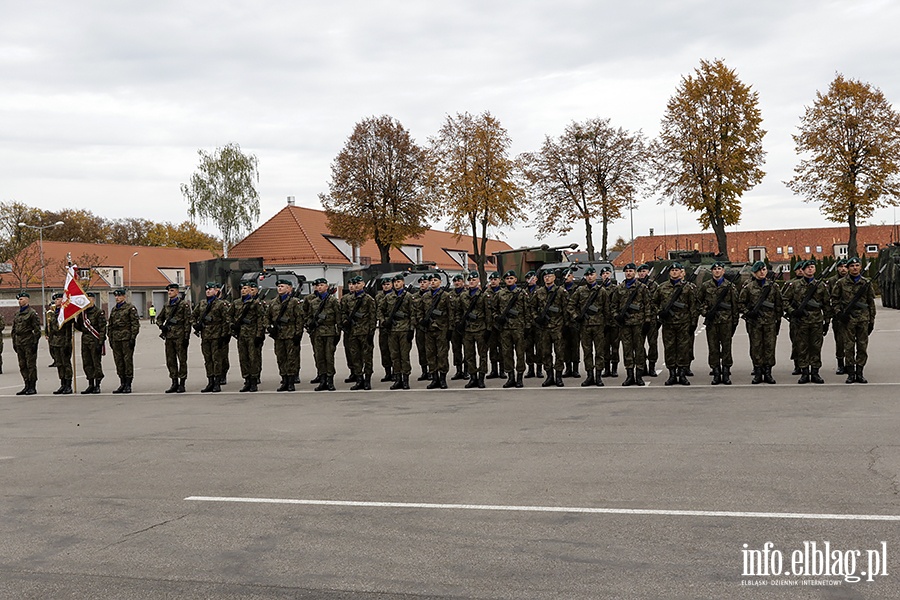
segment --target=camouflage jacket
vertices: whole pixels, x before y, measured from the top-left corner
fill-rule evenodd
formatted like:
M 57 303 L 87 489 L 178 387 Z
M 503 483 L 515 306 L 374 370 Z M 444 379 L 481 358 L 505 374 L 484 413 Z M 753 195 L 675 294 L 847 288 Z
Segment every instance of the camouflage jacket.
M 105 313 L 96 305 L 91 305 L 77 316 L 74 325 L 75 329 L 82 332 L 81 338 L 82 346 L 99 346 L 105 343 L 107 335 L 107 325 Z
M 188 339 L 191 332 L 191 307 L 186 299 L 179 297 L 173 304 L 169 300 L 159 312 L 156 323 L 160 330 L 162 339 Z
M 72 345 L 74 323 L 72 319 L 68 320 L 60 327 L 58 320 L 58 316 L 60 309 L 55 308 L 47 312 L 46 319 L 47 317 L 45 332 L 47 336 L 50 347 L 65 347 Z
M 386 296 L 381 306 L 379 317 L 383 328 L 393 332 L 403 332 L 415 329 L 416 325 L 416 302 L 412 294 L 404 289 L 398 294 L 396 291 Z
M 41 325 L 40 318 L 32 307 L 28 306 L 24 310 L 20 309 L 16 314 L 13 320 L 11 335 L 12 341 L 14 346 L 21 346 L 36 345 L 40 339 L 41 335 Z
M 213 298 L 212 300 L 206 299 L 196 306 L 193 313 L 193 327 L 203 340 L 215 340 L 223 337 L 230 336 L 230 304 L 223 299 Z
M 842 314 L 847 314 L 847 323 L 865 323 L 874 324 L 876 311 L 874 297 L 874 291 L 869 279 L 863 276 L 854 281 L 853 276 L 847 275 L 837 281 L 831 292 L 832 307 L 836 319 Z M 860 290 L 859 299 L 850 307 L 850 303 Z
M 715 312 L 710 319 L 712 323 L 734 325 L 739 321 L 740 311 L 736 286 L 723 276 L 721 285 L 717 285 L 714 279 L 708 279 L 698 286 L 696 293 L 699 313 L 705 317 L 709 317 L 711 312 L 715 307 Z
M 569 300 L 567 292 L 561 287 L 554 284 L 550 289 L 545 285 L 537 287 L 532 298 L 531 308 L 535 324 L 541 329 L 558 329 L 562 327 L 566 319 L 566 313 L 568 309 Z
M 462 329 L 465 333 L 481 333 L 492 328 L 492 314 L 491 305 L 488 297 L 481 288 L 462 293 L 456 305 L 457 314 L 455 320 L 458 330 Z
M 450 297 L 452 293 L 442 288 L 439 288 L 420 300 L 422 310 L 421 315 L 422 320 L 420 324 L 429 331 L 441 331 L 445 332 L 449 331 L 453 317 L 452 313 L 455 306 L 454 299 Z
M 699 309 L 696 299 L 696 286 L 692 283 L 681 280 L 677 283 L 673 283 L 671 279 L 659 285 L 652 298 L 653 313 L 664 323 L 676 325 L 695 324 L 699 316 Z M 673 302 L 673 299 L 679 288 L 683 290 Z
M 127 301 L 120 304 L 116 304 L 111 308 L 107 323 L 108 336 L 111 341 L 134 341 L 139 333 L 140 327 L 140 322 L 136 307 Z
M 299 299 L 291 295 L 287 295 L 284 299 L 278 295 L 268 306 L 268 334 L 274 339 L 286 340 L 302 336 L 304 326 L 305 306 Z
M 363 290 L 362 292 L 345 294 L 340 300 L 342 321 L 342 328 L 347 335 L 356 336 L 367 336 L 373 334 L 376 328 L 377 320 L 376 307 L 376 300 Z
M 619 325 L 627 325 L 632 326 L 650 322 L 655 315 L 652 308 L 651 298 L 648 288 L 637 280 L 633 279 L 632 287 L 627 287 L 627 279 L 610 290 L 609 307 L 610 318 Z
M 577 322 L 583 315 L 583 322 L 578 324 L 582 326 L 603 327 L 608 323 L 610 318 L 609 294 L 600 282 L 595 282 L 593 286 L 586 284 L 577 288 L 570 299 L 568 308 L 572 321 Z M 586 304 L 590 301 L 590 305 Z
M 340 303 L 335 294 L 327 293 L 323 300 L 316 292 L 305 296 L 306 328 L 310 335 L 328 337 L 338 336 L 343 322 Z
M 824 321 L 831 320 L 831 301 L 826 282 L 819 280 L 815 280 L 811 283 L 804 278 L 800 278 L 792 281 L 783 291 L 783 301 L 785 310 L 792 323 L 815 324 L 820 324 Z M 800 306 L 809 294 L 812 294 L 801 312 Z M 813 292 L 812 285 L 816 285 Z
M 744 284 L 739 296 L 739 303 L 742 314 L 750 323 L 771 324 L 779 322 L 783 313 L 783 300 L 780 290 L 770 281 L 766 280 L 762 286 L 755 278 Z M 761 297 L 765 292 L 766 288 L 771 288 L 767 296 L 760 306 L 758 315 L 752 314 L 752 310 L 757 306 Z
M 268 306 L 259 296 L 253 296 L 248 299 L 243 297 L 233 301 L 231 313 L 231 334 L 237 339 L 246 341 L 264 338 L 268 320 Z

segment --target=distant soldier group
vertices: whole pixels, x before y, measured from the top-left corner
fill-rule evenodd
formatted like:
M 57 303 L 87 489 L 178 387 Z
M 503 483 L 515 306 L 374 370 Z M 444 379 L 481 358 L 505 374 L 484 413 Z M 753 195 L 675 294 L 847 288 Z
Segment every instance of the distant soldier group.
M 839 374 L 847 374 L 846 383 L 865 383 L 868 337 L 874 328 L 875 306 L 871 281 L 862 275 L 860 260 L 839 260 L 836 274 L 826 281 L 816 279 L 815 261 L 800 261 L 796 276 L 781 289 L 770 280 L 763 261 L 751 265 L 752 278 L 740 289 L 725 276 L 725 263 L 712 264 L 711 277 L 698 286 L 685 279 L 684 266 L 672 263 L 665 282 L 658 284 L 649 278 L 650 266 L 626 264 L 623 281 L 616 285 L 609 269 L 585 268 L 583 283 L 576 284 L 573 271 L 555 272 L 528 272 L 522 286 L 515 271 L 491 274 L 485 289 L 477 271 L 455 276 L 446 289 L 439 273 L 421 276 L 415 289 L 408 289 L 403 275 L 381 280 L 381 291 L 370 296 L 361 277 L 350 279 L 348 292 L 340 300 L 324 278 L 313 281 L 314 293 L 298 298 L 289 279 L 277 280 L 277 296 L 268 304 L 260 298 L 256 280 L 241 282 L 241 297 L 230 302 L 220 298 L 221 285 L 207 282 L 205 296 L 192 310 L 177 284 L 167 286 L 168 299 L 155 319 L 165 346 L 166 363 L 171 384 L 165 393 L 184 393 L 191 333 L 200 338 L 207 382 L 202 392 L 220 392 L 226 383 L 231 339 L 235 339 L 243 384 L 239 392 L 259 391 L 265 339 L 271 337 L 280 377 L 279 392 L 295 391 L 300 379 L 300 348 L 305 333 L 309 335 L 315 359 L 315 391 L 335 391 L 335 353 L 342 337 L 353 390 L 371 390 L 376 332 L 385 376 L 392 390 L 410 390 L 412 344 L 417 345 L 417 359 L 426 389 L 447 389 L 452 357 L 453 380 L 465 380 L 464 388 L 486 388 L 485 379 L 506 378 L 503 388 L 523 388 L 525 378 L 544 377 L 541 387 L 564 387 L 564 378 L 578 378 L 581 354 L 586 372 L 581 387 L 604 386 L 604 379 L 617 378 L 620 355 L 626 372 L 622 386 L 645 386 L 644 377 L 657 377 L 657 341 L 661 334 L 668 385 L 691 385 L 694 340 L 700 317 L 704 320 L 712 385 L 732 384 L 732 338 L 742 318 L 749 334 L 753 384 L 774 383 L 775 348 L 783 317 L 789 320 L 797 383 L 823 383 L 821 351 L 825 334 L 833 323 Z M 81 331 L 82 363 L 89 385 L 82 393 L 101 393 L 102 355 L 108 338 L 121 385 L 112 393 L 131 393 L 134 375 L 133 354 L 140 325 L 136 308 L 125 299 L 126 290 L 118 289 L 108 318 L 95 303 L 60 328 L 57 321 L 63 295 L 54 293 L 45 331 L 61 384 L 54 394 L 72 394 L 72 330 Z M 36 355 L 42 327 L 26 293 L 21 293 L 11 335 L 25 385 L 20 395 L 36 394 Z

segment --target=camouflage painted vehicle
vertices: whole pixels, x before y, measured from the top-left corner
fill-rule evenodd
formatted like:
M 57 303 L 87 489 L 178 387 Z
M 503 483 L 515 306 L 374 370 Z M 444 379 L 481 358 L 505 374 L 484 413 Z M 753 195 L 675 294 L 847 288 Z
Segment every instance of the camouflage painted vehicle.
M 882 249 L 879 254 L 879 273 L 876 279 L 881 291 L 882 305 L 887 308 L 900 309 L 900 242 L 894 242 L 893 244 Z
M 501 273 L 511 270 L 515 271 L 520 279 L 529 271 L 538 271 L 545 265 L 562 265 L 562 268 L 567 268 L 571 262 L 567 259 L 566 250 L 575 250 L 579 245 L 574 243 L 569 245 L 552 247 L 546 244 L 539 246 L 502 251 L 493 253 L 496 260 L 496 270 Z
M 449 288 L 451 275 L 443 269 L 437 268 L 435 262 L 429 262 L 420 264 L 404 265 L 400 268 L 395 264 L 387 270 L 374 270 L 370 269 L 363 273 L 358 273 L 367 278 L 364 290 L 374 297 L 381 289 L 380 281 L 385 278 L 391 279 L 398 274 L 403 276 L 407 289 L 418 289 L 418 281 L 421 276 L 426 275 L 430 277 L 434 272 L 440 275 L 443 287 Z M 345 292 L 349 289 L 345 286 Z M 345 276 L 345 280 L 350 278 Z
M 291 271 L 279 271 L 272 269 L 268 269 L 261 271 L 254 271 L 242 273 L 241 282 L 256 280 L 259 288 L 259 297 L 268 302 L 276 298 L 277 294 L 277 282 L 280 278 L 292 281 L 294 290 L 294 296 L 301 297 L 312 293 L 313 289 L 311 282 L 307 282 L 306 277 L 302 275 L 298 275 Z M 234 297 L 239 297 L 239 288 L 238 295 Z
M 721 261 L 719 255 L 707 252 L 691 251 L 677 253 L 675 258 L 653 261 L 646 263 L 651 267 L 650 278 L 658 283 L 664 283 L 668 278 L 669 267 L 677 261 L 685 267 L 685 278 L 698 286 L 711 277 L 710 269 L 711 265 L 717 262 L 724 262 L 726 268 L 725 277 L 740 288 L 751 276 L 750 265 L 734 265 L 729 261 Z M 774 277 L 774 274 L 770 273 L 770 277 Z

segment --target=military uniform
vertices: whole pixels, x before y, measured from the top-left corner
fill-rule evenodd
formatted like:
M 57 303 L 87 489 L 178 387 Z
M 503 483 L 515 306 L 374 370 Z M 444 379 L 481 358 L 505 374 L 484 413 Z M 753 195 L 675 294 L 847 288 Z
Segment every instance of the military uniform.
M 579 326 L 579 340 L 583 352 L 586 377 L 580 386 L 585 387 L 593 385 L 600 387 L 604 386 L 602 378 L 603 367 L 606 363 L 607 344 L 604 330 L 609 319 L 609 294 L 598 280 L 578 287 L 572 296 L 569 303 L 569 313 L 571 320 Z M 586 270 L 586 276 L 596 274 L 592 266 Z
M 580 324 L 573 321 L 567 312 L 563 327 L 563 356 L 565 365 L 563 377 L 571 377 L 580 378 L 579 365 L 581 359 L 580 354 Z M 563 286 L 570 298 L 579 287 L 575 282 L 570 271 L 566 276 L 566 280 Z
M 463 334 L 462 330 L 456 327 L 456 322 L 454 321 L 451 327 L 451 339 L 450 339 L 455 372 L 451 379 L 456 380 L 467 379 L 469 376 L 464 358 L 463 347 Z M 465 284 L 461 287 L 455 287 L 450 290 L 450 296 L 453 301 L 453 311 L 455 316 L 457 304 L 464 298 L 466 290 Z M 454 281 L 465 281 L 462 276 L 458 275 L 454 277 Z
M 744 285 L 739 295 L 739 303 L 743 317 L 746 321 L 750 342 L 750 353 L 754 371 L 753 383 L 775 383 L 771 371 L 775 363 L 775 351 L 783 310 L 782 296 L 779 289 L 771 282 L 766 279 L 758 279 L 754 278 Z M 760 268 L 764 268 L 764 264 L 758 261 L 751 268 L 755 274 Z
M 110 311 L 107 327 L 110 346 L 112 350 L 117 374 L 120 380 L 120 386 L 112 393 L 130 393 L 134 374 L 134 367 L 133 358 L 136 341 L 140 328 L 140 322 L 136 307 L 125 299 L 127 294 L 123 288 L 114 292 L 116 303 Z
M 634 277 L 623 281 L 610 291 L 609 311 L 613 321 L 618 325 L 620 339 L 623 351 L 623 360 L 627 375 L 622 386 L 645 385 L 642 378 L 646 357 L 643 343 L 644 335 L 649 329 L 653 313 L 648 289 Z M 635 265 L 630 263 L 625 266 L 626 270 L 636 270 Z
M 546 387 L 553 385 L 560 387 L 564 385 L 562 378 L 564 365 L 562 331 L 568 307 L 568 294 L 563 288 L 554 284 L 545 284 L 536 290 L 532 299 L 532 313 L 535 317 L 536 333 L 538 337 L 538 350 L 547 373 L 547 377 L 541 386 Z
M 731 385 L 731 368 L 733 364 L 732 341 L 740 316 L 736 286 L 723 276 L 719 280 L 712 278 L 705 281 L 698 287 L 697 294 L 699 313 L 705 317 L 704 321 L 708 348 L 708 363 L 712 371 L 712 385 L 722 384 Z
M 215 295 L 208 296 L 195 307 L 193 314 L 193 327 L 195 332 L 201 339 L 201 348 L 204 359 L 205 368 L 208 384 L 200 392 L 221 392 L 220 381 L 223 375 L 222 348 L 227 347 L 230 339 L 230 304 L 226 301 Z M 206 290 L 218 290 L 218 285 L 214 283 L 207 283 Z
M 430 289 L 427 284 L 430 283 L 430 276 L 423 275 L 418 279 L 420 287 L 414 294 L 414 298 L 416 302 L 417 322 L 415 340 L 418 359 L 421 373 L 417 381 L 426 381 L 431 379 L 431 375 L 428 369 L 427 355 L 425 338 L 426 332 L 422 324 L 422 320 L 425 296 L 430 296 Z
M 382 312 L 382 307 L 388 296 L 394 293 L 392 288 L 384 289 L 384 284 L 382 284 L 382 292 L 376 296 L 376 314 L 379 318 L 378 328 L 379 332 L 379 346 L 380 358 L 385 374 L 381 381 L 384 382 L 393 381 L 393 367 L 391 359 L 389 344 L 389 331 L 384 327 L 384 323 L 379 319 Z M 381 282 L 388 281 L 390 284 L 390 279 L 385 279 Z
M 388 333 L 389 348 L 394 376 L 394 383 L 390 389 L 409 389 L 409 376 L 411 372 L 410 355 L 412 342 L 415 334 L 416 320 L 415 301 L 412 295 L 403 287 L 387 296 L 382 305 L 380 319 Z M 403 281 L 402 276 L 397 275 L 394 280 Z
M 793 281 L 791 286 L 787 288 L 783 300 L 787 314 L 794 329 L 792 344 L 794 355 L 801 372 L 801 377 L 798 383 L 825 383 L 818 373 L 822 365 L 821 351 L 825 333 L 831 317 L 831 300 L 824 282 L 806 276 Z
M 655 319 L 651 319 L 650 327 L 644 336 L 645 351 L 647 359 L 647 368 L 645 372 L 647 376 L 653 377 L 657 377 L 656 366 L 659 356 L 658 346 L 659 332 L 659 324 Z M 642 263 L 638 270 L 639 274 L 646 269 L 648 273 L 646 277 L 637 277 L 640 282 L 647 286 L 651 301 L 659 284 L 649 277 L 650 266 Z
M 191 307 L 187 300 L 178 295 L 173 298 L 169 298 L 158 315 L 157 324 L 160 330 L 160 336 L 164 341 L 167 371 L 172 384 L 166 393 L 184 393 L 186 380 L 188 372 L 187 361 L 191 330 Z M 167 289 L 179 290 L 178 284 L 168 284 Z
M 45 332 L 48 338 L 50 353 L 57 370 L 60 381 L 60 387 L 52 393 L 57 394 L 69 394 L 73 393 L 72 385 L 73 377 L 72 357 L 73 343 L 73 321 L 70 319 L 61 326 L 59 324 L 59 314 L 62 308 L 58 306 L 47 312 Z M 53 299 L 62 298 L 62 293 L 53 294 Z
M 526 346 L 525 333 L 526 325 L 530 325 L 533 320 L 530 310 L 530 300 L 526 290 L 514 283 L 512 279 L 507 279 L 507 287 L 500 290 L 492 296 L 493 327 L 494 331 L 499 333 L 503 364 L 509 379 L 503 384 L 503 388 L 524 388 L 523 380 L 526 369 Z M 508 271 L 504 277 L 508 278 L 516 276 L 514 271 Z
M 102 358 L 105 348 L 107 323 L 105 314 L 97 304 L 98 300 L 96 294 L 91 292 L 86 294 L 93 299 L 93 303 L 76 317 L 74 328 L 81 332 L 81 343 L 82 367 L 89 384 L 82 394 L 101 393 L 101 382 L 104 376 L 102 365 Z
M 846 277 L 839 279 L 831 291 L 831 296 L 835 322 L 841 321 L 843 325 L 844 357 L 847 378 L 846 383 L 867 383 L 863 373 L 867 360 L 868 338 L 874 328 L 876 311 L 874 297 L 874 291 L 870 280 L 862 275 L 855 276 L 849 273 Z M 848 266 L 859 263 L 859 259 L 853 258 L 848 260 Z
M 835 373 L 839 375 L 846 374 L 844 360 L 845 352 L 844 347 L 845 333 L 845 324 L 839 320 L 832 320 L 832 333 L 835 346 L 835 357 L 837 365 Z M 846 259 L 840 259 L 835 263 L 836 272 L 827 281 L 827 286 L 830 297 L 839 280 L 846 276 Z
M 303 304 L 290 291 L 277 296 L 268 306 L 268 334 L 274 341 L 274 350 L 281 379 L 281 383 L 276 391 L 295 391 L 295 378 L 299 371 L 299 365 L 297 355 L 297 348 L 302 340 L 305 317 Z M 292 282 L 288 280 L 278 280 L 279 285 L 292 286 Z
M 377 323 L 376 300 L 361 288 L 353 293 L 345 294 L 341 299 L 341 313 L 343 321 L 344 341 L 350 372 L 356 376 L 356 381 L 350 390 L 370 390 L 373 367 L 374 335 Z M 361 284 L 363 279 L 357 276 L 350 282 Z
M 218 380 L 219 387 L 227 385 L 227 375 L 230 369 L 230 354 L 231 326 L 233 319 L 232 311 L 233 307 L 232 301 L 222 298 L 225 310 L 227 327 L 224 334 L 215 350 L 217 355 L 216 360 L 219 365 L 220 373 Z M 221 291 L 221 284 L 215 289 L 218 295 Z
M 484 379 L 487 371 L 488 345 L 492 326 L 491 319 L 491 309 L 489 299 L 480 287 L 470 288 L 467 293 L 462 295 L 457 304 L 457 327 L 463 327 L 463 345 L 466 364 L 470 379 L 465 388 L 485 388 Z M 479 276 L 474 270 L 469 277 L 469 281 L 477 280 Z
M 675 280 L 670 277 L 667 281 L 659 285 L 652 299 L 653 311 L 661 323 L 665 363 L 670 375 L 664 385 L 673 385 L 677 383 L 684 385 L 691 384 L 687 378 L 687 371 L 691 358 L 691 338 L 698 316 L 698 309 L 695 299 L 695 286 L 681 277 Z M 675 269 L 683 268 L 675 262 L 670 268 Z
M 314 281 L 316 287 L 326 286 L 326 291 L 322 292 L 318 291 L 306 296 L 307 329 L 312 343 L 317 375 L 321 379 L 315 391 L 334 391 L 335 359 L 336 346 L 340 338 L 340 328 L 343 322 L 339 299 L 327 290 L 327 279 L 321 278 Z
M 503 362 L 503 356 L 501 344 L 501 331 L 493 327 L 489 334 L 488 343 L 488 354 L 490 365 L 490 372 L 486 375 L 486 379 L 491 379 L 506 377 L 506 367 Z M 492 306 L 493 306 L 493 299 L 500 291 L 504 289 L 500 282 L 500 273 L 494 272 L 489 275 L 489 285 L 483 290 Z
M 257 392 L 260 381 L 262 366 L 262 349 L 264 344 L 268 315 L 268 308 L 266 304 L 257 294 L 258 284 L 253 282 L 242 283 L 242 287 L 248 287 L 249 293 L 234 301 L 231 312 L 232 321 L 231 326 L 231 334 L 236 339 L 241 375 L 245 383 L 239 392 Z
M 428 368 L 432 375 L 432 381 L 426 387 L 430 389 L 447 389 L 446 377 L 449 370 L 449 351 L 451 331 L 452 314 L 455 304 L 451 296 L 452 292 L 439 287 L 431 289 L 429 295 L 421 299 L 423 311 L 421 324 L 425 330 L 426 357 Z
M 18 358 L 19 369 L 25 385 L 16 395 L 31 395 L 36 394 L 37 369 L 36 365 L 38 344 L 41 336 L 41 325 L 40 318 L 30 305 L 22 306 L 20 301 L 20 307 L 13 320 L 11 335 L 14 350 Z M 31 298 L 27 293 L 19 293 L 18 298 Z
M 539 341 L 539 333 L 533 318 L 525 323 L 525 352 L 528 369 L 524 378 L 543 377 L 543 367 L 542 358 L 539 353 L 538 347 Z M 539 286 L 535 282 L 534 284 L 528 283 L 531 278 L 536 276 L 534 272 L 530 270 L 525 277 L 526 283 L 522 286 L 526 293 L 529 299 L 529 307 L 533 305 L 533 297 Z
M 617 368 L 620 360 L 619 347 L 620 342 L 619 327 L 618 323 L 611 316 L 607 321 L 604 328 L 606 365 L 603 374 L 604 377 L 618 377 L 618 373 Z M 616 285 L 611 276 L 609 279 L 600 279 L 600 284 L 611 297 Z M 608 267 L 604 267 L 601 271 L 601 273 L 610 271 Z

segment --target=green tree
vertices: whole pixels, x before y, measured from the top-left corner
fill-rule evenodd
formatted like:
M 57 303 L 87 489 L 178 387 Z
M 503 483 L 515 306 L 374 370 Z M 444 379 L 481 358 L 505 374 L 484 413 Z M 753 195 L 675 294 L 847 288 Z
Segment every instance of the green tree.
M 510 226 L 519 220 L 527 220 L 524 204 L 525 192 L 515 179 L 515 163 L 508 155 L 511 141 L 507 132 L 488 111 L 476 116 L 466 113 L 448 117 L 436 136 L 431 139 L 431 148 L 437 165 L 432 183 L 436 196 L 441 199 L 441 208 L 451 230 L 461 237 L 467 231 L 471 233 L 475 261 L 482 279 L 486 277 L 486 244 L 490 229 Z
M 694 75 L 684 76 L 675 94 L 668 102 L 659 137 L 653 148 L 653 163 L 658 178 L 656 190 L 673 204 L 678 203 L 699 214 L 698 220 L 703 228 L 711 227 L 716 235 L 719 253 L 727 259 L 727 241 L 726 226 L 737 224 L 741 216 L 741 196 L 763 180 L 764 173 L 760 168 L 764 161 L 762 118 L 758 105 L 758 94 L 739 80 L 737 74 L 720 60 L 712 62 L 702 61 Z
M 645 178 L 648 150 L 643 134 L 639 132 L 632 134 L 621 128 L 615 130 L 606 119 L 592 119 L 582 123 L 572 122 L 557 141 L 547 136 L 540 152 L 521 155 L 519 160 L 528 183 L 531 202 L 539 219 L 538 232 L 540 236 L 571 231 L 576 221 L 583 221 L 585 229 L 587 252 L 590 260 L 595 260 L 595 248 L 593 238 L 593 221 L 599 218 L 602 228 L 601 257 L 607 259 L 608 229 L 609 223 L 622 217 L 624 208 L 634 202 Z
M 849 227 L 848 256 L 858 256 L 857 222 L 871 217 L 876 207 L 900 204 L 900 116 L 880 90 L 867 83 L 845 78 L 838 73 L 825 94 L 817 92 L 815 101 L 802 116 L 798 134 L 793 136 L 798 154 L 807 155 L 795 169 L 796 176 L 786 184 L 795 193 L 804 197 L 807 202 L 814 201 L 819 203 L 824 214 L 830 221 L 847 223 Z
M 329 193 L 318 195 L 327 213 L 329 228 L 332 234 L 358 246 L 371 239 L 378 246 L 381 263 L 390 263 L 390 249 L 401 246 L 406 239 L 420 234 L 428 228 L 429 204 L 427 199 L 430 164 L 427 152 L 417 144 L 399 121 L 387 115 L 365 119 L 356 124 L 353 131 L 331 166 L 332 178 L 329 184 Z
M 257 159 L 255 155 L 244 154 L 237 143 L 230 143 L 212 153 L 199 149 L 200 162 L 198 169 L 191 177 L 189 184 L 181 184 L 181 192 L 189 203 L 189 215 L 192 220 L 198 218 L 203 222 L 212 222 L 222 234 L 223 254 L 227 258 L 228 249 L 238 241 L 245 231 L 251 230 L 260 215 L 259 196 L 255 186 L 259 180 Z

